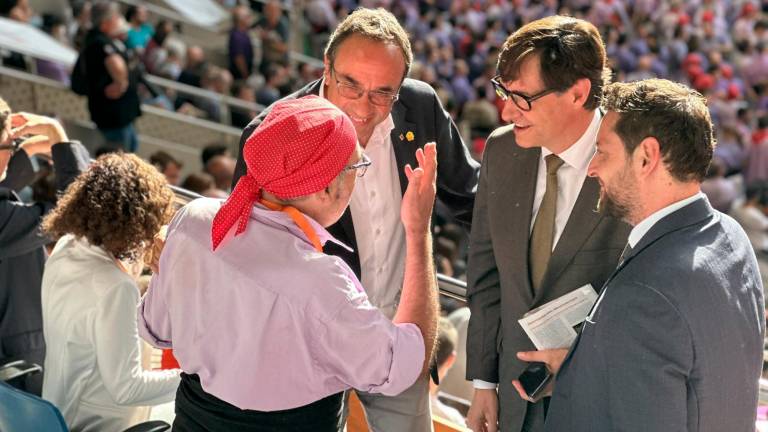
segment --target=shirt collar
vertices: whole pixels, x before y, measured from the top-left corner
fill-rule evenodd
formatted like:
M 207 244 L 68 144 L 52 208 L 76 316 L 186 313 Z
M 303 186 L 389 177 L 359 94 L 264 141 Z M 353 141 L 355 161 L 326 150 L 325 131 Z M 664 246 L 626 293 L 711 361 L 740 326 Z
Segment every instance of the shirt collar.
M 655 212 L 636 225 L 631 231 L 628 238 L 628 243 L 631 248 L 634 248 L 650 229 L 659 221 L 668 215 L 704 197 L 703 192 L 699 192 L 691 196 L 676 202 Z
M 368 144 L 372 143 L 384 142 L 382 139 L 388 137 L 391 132 L 394 128 L 394 121 L 390 110 L 389 115 L 381 122 L 375 126 L 372 136 L 369 140 Z M 325 80 L 323 77 L 320 84 L 319 95 L 321 98 L 325 98 Z
M 589 126 L 582 136 L 572 145 L 566 150 L 557 155 L 565 162 L 565 164 L 578 170 L 585 170 L 595 152 L 595 144 L 602 117 L 599 110 L 595 110 L 593 118 Z M 542 158 L 554 153 L 542 146 Z
M 296 225 L 289 215 L 281 211 L 273 211 L 268 209 L 258 202 L 253 207 L 251 214 L 251 218 L 260 222 L 277 225 L 285 228 L 296 237 L 301 239 L 309 244 L 312 244 L 304 232 Z M 351 248 L 334 237 L 320 224 L 308 215 L 304 215 L 318 236 L 321 244 L 324 245 L 328 240 L 351 252 L 354 252 Z

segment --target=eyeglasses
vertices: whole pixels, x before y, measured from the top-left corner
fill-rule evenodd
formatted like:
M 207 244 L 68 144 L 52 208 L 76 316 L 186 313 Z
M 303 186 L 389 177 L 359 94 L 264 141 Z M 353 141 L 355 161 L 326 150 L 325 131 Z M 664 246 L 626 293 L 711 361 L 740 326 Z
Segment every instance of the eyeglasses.
M 363 152 L 360 162 L 344 167 L 342 171 L 353 170 L 358 170 L 357 177 L 363 177 L 367 171 L 368 167 L 373 163 L 368 156 Z
M 500 81 L 500 76 L 496 76 L 490 80 L 498 97 L 504 101 L 506 101 L 511 98 L 514 104 L 521 110 L 526 112 L 532 109 L 531 105 L 533 101 L 537 100 L 547 95 L 556 91 L 555 89 L 548 89 L 531 96 L 528 96 L 524 94 L 506 89 Z
M 371 90 L 367 91 L 355 84 L 339 80 L 334 69 L 331 67 L 331 72 L 337 85 L 338 92 L 341 96 L 349 99 L 356 100 L 363 96 L 367 92 L 370 103 L 374 105 L 388 107 L 399 99 L 399 95 L 397 92 L 393 93 L 375 90 Z

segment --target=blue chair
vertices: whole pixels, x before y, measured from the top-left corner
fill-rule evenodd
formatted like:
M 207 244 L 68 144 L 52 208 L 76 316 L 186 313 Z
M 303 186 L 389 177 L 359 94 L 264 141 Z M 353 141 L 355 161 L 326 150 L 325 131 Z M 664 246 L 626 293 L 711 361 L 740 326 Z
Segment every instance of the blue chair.
M 6 432 L 25 431 L 68 432 L 68 428 L 59 410 L 51 403 L 43 399 L 10 386 L 4 382 L 9 381 L 31 373 L 38 373 L 43 370 L 40 366 L 20 360 L 0 367 L 0 431 Z M 169 429 L 170 425 L 162 421 L 150 421 L 133 426 L 123 432 L 162 432 Z

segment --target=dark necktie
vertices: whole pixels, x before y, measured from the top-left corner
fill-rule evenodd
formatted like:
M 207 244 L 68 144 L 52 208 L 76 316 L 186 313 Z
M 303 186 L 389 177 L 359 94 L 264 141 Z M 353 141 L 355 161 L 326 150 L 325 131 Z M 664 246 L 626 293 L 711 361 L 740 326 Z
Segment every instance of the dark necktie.
M 546 189 L 533 227 L 529 249 L 529 265 L 531 281 L 534 291 L 538 291 L 547 267 L 552 252 L 555 228 L 556 207 L 558 191 L 557 171 L 563 165 L 564 161 L 554 154 L 550 154 L 545 159 L 547 172 L 546 183 Z

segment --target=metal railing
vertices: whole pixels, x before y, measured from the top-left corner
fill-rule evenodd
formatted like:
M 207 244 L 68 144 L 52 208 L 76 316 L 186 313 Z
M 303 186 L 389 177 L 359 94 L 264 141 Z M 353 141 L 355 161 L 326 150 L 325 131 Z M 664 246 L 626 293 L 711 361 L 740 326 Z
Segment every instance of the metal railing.
M 437 277 L 440 294 L 461 301 L 466 301 L 466 283 L 460 280 L 438 273 Z M 175 195 L 175 204 L 180 207 L 195 199 L 203 197 L 202 196 L 194 192 L 175 186 L 171 186 L 172 189 Z

